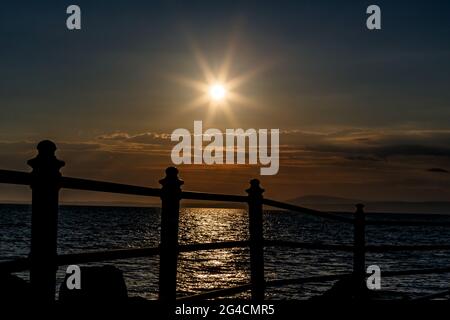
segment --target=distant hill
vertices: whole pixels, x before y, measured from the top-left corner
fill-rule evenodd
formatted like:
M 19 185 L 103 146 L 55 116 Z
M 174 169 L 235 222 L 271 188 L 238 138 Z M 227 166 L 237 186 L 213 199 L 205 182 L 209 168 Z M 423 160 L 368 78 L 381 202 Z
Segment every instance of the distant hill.
M 354 205 L 363 201 L 359 200 L 353 199 L 328 196 L 318 195 L 306 195 L 308 196 L 303 196 L 288 200 L 289 201 L 287 202 L 299 204 L 297 203 L 310 204 L 350 204 Z
M 319 210 L 328 211 L 333 211 L 354 212 L 356 203 L 363 203 L 367 212 L 377 212 L 400 213 L 427 213 L 450 214 L 450 202 L 443 201 L 441 202 L 416 202 L 394 201 L 367 201 L 359 199 L 353 199 L 319 195 L 307 195 L 288 200 L 287 202 Z

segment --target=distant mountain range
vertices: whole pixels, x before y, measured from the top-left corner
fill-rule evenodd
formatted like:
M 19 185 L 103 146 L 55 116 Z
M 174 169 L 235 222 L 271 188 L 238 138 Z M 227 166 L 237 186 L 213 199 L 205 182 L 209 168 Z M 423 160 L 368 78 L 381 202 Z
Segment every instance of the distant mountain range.
M 433 201 L 417 202 L 395 201 L 367 201 L 359 199 L 353 199 L 336 197 L 319 195 L 307 195 L 288 200 L 287 202 L 319 210 L 328 211 L 338 211 L 351 212 L 355 210 L 355 205 L 361 203 L 365 205 L 365 210 L 369 212 L 408 213 L 427 213 L 450 214 L 450 201 Z

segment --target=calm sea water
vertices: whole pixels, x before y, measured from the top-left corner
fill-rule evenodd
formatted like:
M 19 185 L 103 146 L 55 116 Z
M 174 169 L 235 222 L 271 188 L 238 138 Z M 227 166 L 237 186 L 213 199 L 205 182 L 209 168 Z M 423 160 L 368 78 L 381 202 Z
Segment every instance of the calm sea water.
M 59 253 L 74 253 L 89 250 L 132 248 L 147 246 L 157 246 L 159 241 L 160 209 L 154 208 L 63 206 L 60 211 L 58 249 Z M 223 249 L 218 250 L 184 253 L 180 255 L 178 282 L 179 295 L 198 293 L 206 290 L 248 283 L 249 279 L 249 253 L 247 249 Z M 347 253 L 280 248 L 265 248 L 265 270 L 267 279 L 281 279 L 349 272 L 352 266 L 352 255 Z M 248 239 L 247 211 L 238 209 L 188 208 L 180 212 L 180 243 L 191 243 L 242 240 Z M 266 238 L 311 242 L 352 244 L 352 226 L 283 211 L 266 211 L 264 215 L 264 230 Z M 19 205 L 0 205 L 0 261 L 28 256 L 30 242 L 30 207 Z M 437 226 L 428 227 L 389 227 L 369 226 L 367 232 L 369 244 L 435 244 L 450 243 L 450 228 Z M 151 257 L 99 263 L 99 265 L 113 264 L 123 271 L 130 295 L 153 299 L 157 298 L 158 257 Z M 450 251 L 434 251 L 430 252 L 404 252 L 380 254 L 368 254 L 366 263 L 380 265 L 381 271 L 450 266 Z M 382 278 L 382 289 L 401 291 L 413 296 L 430 293 L 448 288 L 450 275 L 411 276 L 392 278 Z M 322 293 L 332 286 L 332 282 L 268 288 L 267 296 L 274 299 L 305 299 Z M 450 216 L 424 215 L 384 215 L 378 217 L 401 219 L 429 219 L 450 221 Z M 58 272 L 58 281 L 63 280 L 65 268 L 61 266 Z M 27 273 L 20 273 L 22 277 L 27 278 Z M 246 293 L 239 297 L 247 297 Z

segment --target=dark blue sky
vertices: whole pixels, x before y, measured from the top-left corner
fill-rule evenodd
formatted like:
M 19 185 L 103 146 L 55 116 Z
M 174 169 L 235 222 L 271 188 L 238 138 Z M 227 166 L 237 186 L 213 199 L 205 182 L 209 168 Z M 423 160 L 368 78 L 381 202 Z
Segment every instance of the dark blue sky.
M 426 198 L 443 198 L 450 196 L 448 177 L 440 175 L 439 185 L 435 185 L 437 174 L 426 171 L 429 167 L 449 168 L 450 142 L 450 1 L 232 1 L 11 1 L 0 6 L 0 131 L 4 155 L 12 154 L 11 144 L 50 138 L 72 145 L 85 145 L 107 148 L 97 138 L 119 133 L 126 137 L 166 133 L 180 127 L 191 128 L 193 120 L 205 119 L 206 106 L 190 109 L 185 107 L 199 93 L 172 80 L 179 76 L 200 80 L 204 78 L 191 48 L 195 45 L 215 72 L 223 62 L 226 50 L 234 42 L 236 48 L 229 75 L 238 76 L 256 70 L 260 71 L 236 90 L 256 106 L 231 105 L 234 123 L 219 115 L 208 120 L 208 127 L 277 128 L 287 133 L 285 150 L 294 150 L 299 162 L 292 165 L 300 172 L 306 158 L 315 163 L 316 176 L 330 176 L 330 172 L 348 172 L 341 177 L 333 177 L 333 190 L 310 187 L 313 191 L 331 194 L 336 187 L 348 194 L 361 190 L 366 168 L 376 167 L 383 179 L 401 180 L 397 190 L 385 192 L 403 200 L 420 193 L 419 185 L 429 185 Z M 82 31 L 68 31 L 65 26 L 66 6 L 77 3 L 82 9 Z M 365 28 L 366 9 L 369 4 L 378 4 L 382 11 L 382 31 L 370 31 Z M 384 197 L 375 174 L 373 186 L 368 186 L 360 197 Z M 163 165 L 165 154 L 146 150 L 155 157 L 144 161 Z M 344 162 L 350 159 L 386 159 L 386 151 L 391 162 Z M 282 177 L 272 183 L 281 189 L 286 182 Z M 16 166 L 12 160 L 2 160 L 1 167 Z M 360 176 L 349 174 L 356 168 L 362 169 Z M 299 179 L 311 179 L 310 174 L 299 174 Z M 406 185 L 412 187 L 411 192 L 404 191 Z M 111 170 L 105 177 L 115 176 Z

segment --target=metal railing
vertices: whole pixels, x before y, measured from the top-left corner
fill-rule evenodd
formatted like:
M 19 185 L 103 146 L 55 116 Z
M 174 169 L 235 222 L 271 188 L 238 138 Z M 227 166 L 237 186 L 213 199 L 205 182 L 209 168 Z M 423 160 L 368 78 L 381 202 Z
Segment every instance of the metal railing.
M 159 300 L 166 303 L 190 300 L 208 299 L 233 295 L 250 290 L 252 300 L 263 300 L 266 288 L 286 285 L 338 280 L 348 276 L 355 280 L 357 291 L 364 289 L 366 276 L 365 261 L 367 252 L 423 251 L 440 250 L 450 250 L 450 245 L 366 245 L 365 225 L 443 225 L 443 222 L 393 221 L 366 221 L 362 203 L 358 204 L 356 212 L 350 217 L 324 212 L 264 198 L 259 179 L 250 180 L 250 188 L 246 190 L 247 195 L 234 195 L 181 191 L 183 181 L 178 178 L 178 170 L 173 167 L 166 168 L 166 177 L 160 180 L 161 188 L 152 188 L 107 182 L 66 177 L 62 177 L 59 171 L 65 164 L 55 157 L 56 145 L 48 140 L 38 143 L 38 155 L 27 163 L 34 169 L 30 173 L 6 170 L 0 170 L 0 183 L 32 186 L 32 215 L 30 256 L 0 263 L 0 271 L 9 273 L 30 270 L 30 280 L 32 291 L 36 298 L 42 301 L 51 301 L 55 300 L 56 274 L 56 266 L 112 260 L 154 256 L 159 255 L 160 262 L 159 273 Z M 64 254 L 57 255 L 57 225 L 59 201 L 59 192 L 60 188 L 143 196 L 161 198 L 161 226 L 160 245 L 156 247 L 125 249 Z M 176 298 L 178 253 L 183 252 L 223 249 L 228 248 L 250 248 L 250 284 L 215 290 L 191 296 Z M 178 240 L 179 210 L 181 199 L 244 203 L 248 204 L 249 224 L 249 239 L 245 241 L 231 241 L 215 243 L 198 243 L 179 245 Z M 263 233 L 263 209 L 264 205 L 352 225 L 354 236 L 354 245 L 313 243 L 278 240 L 265 240 Z M 266 280 L 264 274 L 264 247 L 283 247 L 314 250 L 344 251 L 353 253 L 353 271 L 344 274 L 305 277 L 292 279 Z M 387 271 L 383 273 L 383 277 L 439 273 L 450 273 L 450 267 L 415 270 Z

